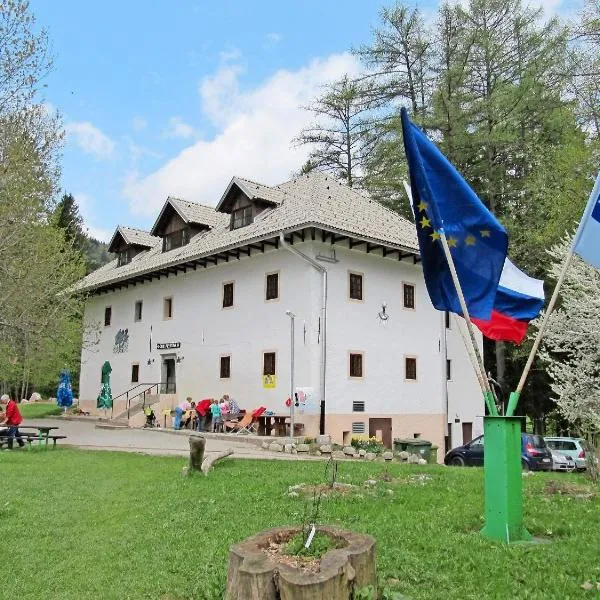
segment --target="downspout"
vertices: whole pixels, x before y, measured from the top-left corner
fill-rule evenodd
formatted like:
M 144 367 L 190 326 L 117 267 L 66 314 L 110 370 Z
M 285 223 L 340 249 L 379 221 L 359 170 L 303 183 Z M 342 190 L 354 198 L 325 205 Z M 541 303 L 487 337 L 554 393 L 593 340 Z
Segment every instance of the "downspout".
M 309 264 L 322 275 L 322 296 L 321 319 L 321 353 L 320 376 L 320 416 L 319 431 L 322 436 L 325 432 L 326 380 L 326 334 L 327 304 L 327 270 L 319 263 L 287 243 L 285 240 L 283 232 L 280 232 L 279 239 L 282 247 Z

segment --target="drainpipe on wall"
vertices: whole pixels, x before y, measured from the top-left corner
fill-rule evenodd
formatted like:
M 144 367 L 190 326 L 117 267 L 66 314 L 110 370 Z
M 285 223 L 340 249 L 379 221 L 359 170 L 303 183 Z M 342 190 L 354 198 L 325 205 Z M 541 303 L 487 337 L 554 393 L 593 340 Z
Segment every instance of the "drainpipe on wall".
M 321 265 L 313 259 L 288 244 L 285 240 L 283 232 L 280 232 L 279 239 L 282 247 L 309 264 L 319 272 L 322 276 L 322 296 L 321 319 L 321 354 L 320 377 L 320 419 L 319 428 L 320 434 L 325 434 L 325 408 L 326 404 L 325 400 L 326 394 L 326 328 L 327 306 L 327 270 Z
M 444 430 L 449 442 L 451 441 L 452 433 L 452 427 L 449 423 L 449 406 L 448 389 L 447 366 L 448 355 L 447 350 L 446 312 L 442 311 L 440 312 L 441 318 L 440 345 L 442 376 L 442 395 L 444 408 L 445 418 Z M 456 444 L 453 441 L 449 449 Z

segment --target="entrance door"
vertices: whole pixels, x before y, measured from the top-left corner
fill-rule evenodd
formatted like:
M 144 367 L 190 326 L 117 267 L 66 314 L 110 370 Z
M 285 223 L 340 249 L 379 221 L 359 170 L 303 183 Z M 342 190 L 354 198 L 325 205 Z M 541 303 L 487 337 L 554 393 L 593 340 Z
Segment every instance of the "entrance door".
M 392 418 L 369 418 L 369 437 L 376 437 L 381 440 L 387 449 L 392 449 Z
M 472 423 L 470 422 L 463 422 L 462 425 L 462 443 L 465 444 L 469 442 L 473 439 L 472 436 Z
M 176 380 L 175 357 L 176 356 L 170 355 L 162 357 L 161 382 L 161 393 L 176 393 Z

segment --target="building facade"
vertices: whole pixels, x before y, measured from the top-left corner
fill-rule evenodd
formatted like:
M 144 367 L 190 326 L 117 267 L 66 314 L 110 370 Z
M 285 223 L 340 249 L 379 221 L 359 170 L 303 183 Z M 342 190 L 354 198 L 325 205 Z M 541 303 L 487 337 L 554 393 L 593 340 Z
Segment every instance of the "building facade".
M 294 376 L 297 395 L 296 420 L 304 425 L 304 435 L 314 435 L 324 428 L 340 444 L 355 435 L 377 435 L 389 445 L 394 437 L 424 437 L 440 447 L 456 445 L 482 432 L 483 399 L 456 323 L 432 307 L 425 288 L 413 224 L 369 199 L 318 173 L 271 188 L 234 177 L 215 209 L 169 198 L 150 233 L 121 227 L 114 234 L 110 249 L 117 254 L 116 260 L 86 277 L 79 287 L 89 293 L 85 314 L 86 338 L 82 355 L 80 400 L 92 408 L 99 391 L 101 366 L 107 359 L 112 366 L 111 383 L 114 398 L 133 388 L 132 395 L 154 383 L 173 401 L 230 395 L 248 411 L 262 405 L 277 413 L 289 412 L 292 339 L 290 312 L 294 317 Z

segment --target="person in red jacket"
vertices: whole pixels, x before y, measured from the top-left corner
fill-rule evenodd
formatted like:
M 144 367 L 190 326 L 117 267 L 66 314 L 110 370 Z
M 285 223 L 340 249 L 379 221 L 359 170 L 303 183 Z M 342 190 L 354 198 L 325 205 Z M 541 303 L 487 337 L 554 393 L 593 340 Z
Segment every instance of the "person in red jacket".
M 9 450 L 13 448 L 13 442 L 16 437 L 20 448 L 25 445 L 18 428 L 22 422 L 22 418 L 17 403 L 5 394 L 0 397 L 0 401 L 2 404 L 6 404 L 6 408 L 3 422 L 1 423 L 8 426 L 8 433 L 9 437 L 8 442 L 8 448 Z

